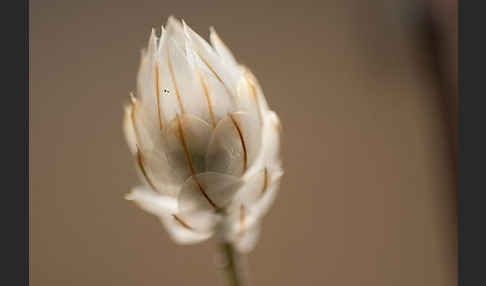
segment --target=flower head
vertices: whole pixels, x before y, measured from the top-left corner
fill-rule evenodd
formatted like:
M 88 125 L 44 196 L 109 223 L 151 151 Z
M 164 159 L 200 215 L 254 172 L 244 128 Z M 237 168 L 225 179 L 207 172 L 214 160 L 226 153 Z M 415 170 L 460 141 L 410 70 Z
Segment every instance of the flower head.
M 270 110 L 257 80 L 249 70 L 237 62 L 230 51 L 211 27 L 210 45 L 183 22 L 170 17 L 159 38 L 152 29 L 147 49 L 142 52 L 137 81 L 137 96 L 131 96 L 131 103 L 125 110 L 124 129 L 128 144 L 136 159 L 137 167 L 144 184 L 134 190 L 125 197 L 135 202 L 143 209 L 159 217 L 174 240 L 180 243 L 195 243 L 206 239 L 215 233 L 221 233 L 224 239 L 233 242 L 240 251 L 248 251 L 253 247 L 259 232 L 262 218 L 274 200 L 282 172 L 279 150 L 280 126 L 278 116 Z

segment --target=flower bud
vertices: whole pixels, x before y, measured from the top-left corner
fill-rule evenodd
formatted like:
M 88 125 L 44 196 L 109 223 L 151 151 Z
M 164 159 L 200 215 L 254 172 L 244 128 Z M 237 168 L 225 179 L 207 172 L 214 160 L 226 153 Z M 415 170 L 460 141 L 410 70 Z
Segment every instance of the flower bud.
M 270 110 L 257 80 L 248 69 L 236 62 L 232 54 L 213 29 L 210 30 L 210 45 L 183 22 L 170 17 L 159 38 L 152 29 L 147 49 L 142 51 L 141 62 L 138 74 L 136 97 L 131 95 L 131 104 L 125 108 L 124 130 L 129 147 L 135 158 L 139 174 L 145 185 L 137 187 L 125 197 L 133 201 L 143 209 L 159 217 L 173 239 L 178 243 L 185 244 L 200 242 L 217 233 L 224 239 L 233 243 L 241 251 L 250 251 L 258 237 L 262 218 L 274 200 L 282 173 L 279 145 L 280 141 L 280 124 L 276 113 Z

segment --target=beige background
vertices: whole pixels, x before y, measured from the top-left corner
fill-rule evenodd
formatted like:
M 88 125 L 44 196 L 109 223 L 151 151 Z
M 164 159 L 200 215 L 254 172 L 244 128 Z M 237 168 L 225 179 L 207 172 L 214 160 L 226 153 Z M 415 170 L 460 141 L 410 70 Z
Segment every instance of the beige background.
M 438 90 L 424 64 L 411 24 L 415 13 L 400 1 L 161 1 L 69 1 L 31 0 L 31 126 L 30 133 L 31 285 L 220 285 L 221 278 L 215 266 L 215 244 L 211 240 L 199 245 L 183 247 L 174 245 L 156 218 L 141 211 L 122 197 L 139 182 L 121 130 L 122 108 L 134 88 L 140 50 L 146 45 L 151 27 L 159 27 L 171 13 L 182 18 L 207 39 L 209 26 L 213 25 L 241 62 L 250 67 L 260 80 L 270 106 L 280 114 L 284 129 L 283 152 L 286 172 L 278 199 L 264 222 L 262 237 L 249 259 L 253 285 L 456 285 L 456 207 L 453 171 L 449 155 L 449 142 L 441 110 Z

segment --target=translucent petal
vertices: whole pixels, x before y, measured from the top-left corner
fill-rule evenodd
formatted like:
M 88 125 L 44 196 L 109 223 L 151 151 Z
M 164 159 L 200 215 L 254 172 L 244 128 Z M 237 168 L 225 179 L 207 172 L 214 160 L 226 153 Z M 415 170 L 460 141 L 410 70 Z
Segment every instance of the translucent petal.
M 174 85 L 176 96 L 180 98 L 180 103 L 185 113 L 193 114 L 194 115 L 209 123 L 211 121 L 207 98 L 199 77 L 194 68 L 189 63 L 183 51 L 173 39 L 168 39 L 169 59 L 169 66 Z
M 233 55 L 229 49 L 220 38 L 213 27 L 211 27 L 210 30 L 210 40 L 213 47 L 225 63 L 231 65 L 235 66 L 238 64 L 237 63 Z
M 177 200 L 173 197 L 161 195 L 156 193 L 145 187 L 140 186 L 135 188 L 128 194 L 124 197 L 128 200 L 134 201 L 138 206 L 144 210 L 157 216 L 161 216 L 174 213 L 177 209 Z
M 184 114 L 173 119 L 169 123 L 166 129 L 165 137 L 167 144 L 166 153 L 169 166 L 169 172 L 174 179 L 181 185 L 186 179 L 195 174 L 203 172 L 205 169 L 204 161 L 206 152 L 211 134 L 211 127 L 204 121 L 192 115 Z
M 205 172 L 189 178 L 183 185 L 179 195 L 179 211 L 182 213 L 209 212 L 213 212 L 227 206 L 231 201 L 240 187 L 241 187 L 241 180 L 235 177 L 228 175 L 211 172 Z
M 193 244 L 201 242 L 211 237 L 212 233 L 208 232 L 197 231 L 187 227 L 184 223 L 179 220 L 173 215 L 165 215 L 160 217 L 160 219 L 167 229 L 170 236 L 176 243 L 183 244 Z
M 224 63 L 219 56 L 205 40 L 196 33 L 188 26 L 183 22 L 183 25 L 186 37 L 190 38 L 188 42 L 196 53 L 210 70 L 214 73 L 216 77 L 220 79 L 230 92 L 234 95 L 237 83 L 241 75 L 240 70 L 233 67 Z
M 252 117 L 245 113 L 235 112 L 220 121 L 214 131 L 210 142 L 206 159 L 207 170 L 217 172 L 230 174 L 236 176 L 242 176 L 246 170 L 251 167 L 256 158 L 261 147 L 261 127 L 256 118 Z

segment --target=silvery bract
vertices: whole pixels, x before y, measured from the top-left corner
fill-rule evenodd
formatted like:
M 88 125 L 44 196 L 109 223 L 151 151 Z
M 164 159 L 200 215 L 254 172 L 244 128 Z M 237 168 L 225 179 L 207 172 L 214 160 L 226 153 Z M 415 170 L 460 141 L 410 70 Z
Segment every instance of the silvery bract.
M 135 189 L 125 197 L 135 202 L 143 209 L 159 217 L 175 241 L 184 244 L 200 242 L 217 233 L 224 239 L 233 243 L 241 251 L 248 251 L 252 249 L 258 237 L 262 218 L 274 200 L 282 172 L 279 150 L 280 132 L 279 118 L 269 108 L 257 81 L 248 69 L 236 62 L 231 53 L 212 28 L 210 35 L 211 45 L 187 26 L 171 17 L 162 32 L 159 39 L 152 30 L 147 50 L 142 51 L 141 63 L 138 75 L 136 97 L 132 96 L 131 105 L 127 107 L 124 122 L 124 129 L 129 146 L 136 159 L 139 172 L 145 184 Z

